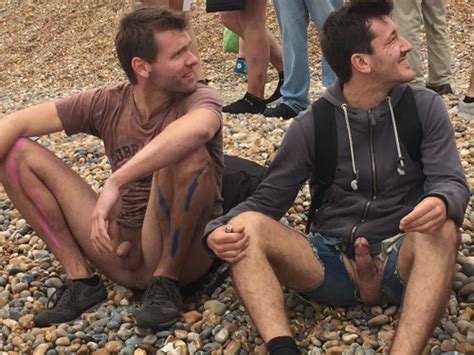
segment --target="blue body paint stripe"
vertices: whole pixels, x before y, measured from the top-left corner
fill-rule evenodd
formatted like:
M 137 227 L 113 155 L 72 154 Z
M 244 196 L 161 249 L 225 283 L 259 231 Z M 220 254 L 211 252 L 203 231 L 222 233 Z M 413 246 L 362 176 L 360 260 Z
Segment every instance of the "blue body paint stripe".
M 188 212 L 189 211 L 193 193 L 194 193 L 198 185 L 198 180 L 204 171 L 205 167 L 203 167 L 197 174 L 188 190 L 188 192 L 187 196 L 185 200 L 184 207 L 184 211 Z
M 167 234 L 169 237 L 170 233 L 171 213 L 171 211 L 164 197 L 161 193 L 160 189 L 158 187 L 157 191 L 158 199 L 160 207 L 163 209 L 167 220 Z
M 176 229 L 173 236 L 171 252 L 171 256 L 174 257 L 176 256 L 176 254 L 178 247 L 180 231 L 179 229 Z

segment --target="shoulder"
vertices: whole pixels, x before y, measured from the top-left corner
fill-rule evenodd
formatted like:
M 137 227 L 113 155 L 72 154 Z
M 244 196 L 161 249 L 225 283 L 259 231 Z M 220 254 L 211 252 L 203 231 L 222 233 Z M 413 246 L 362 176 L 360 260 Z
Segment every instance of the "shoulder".
M 185 97 L 189 101 L 207 100 L 216 102 L 218 104 L 222 104 L 222 99 L 218 91 L 215 89 L 209 86 L 204 84 L 198 83 L 195 91 Z

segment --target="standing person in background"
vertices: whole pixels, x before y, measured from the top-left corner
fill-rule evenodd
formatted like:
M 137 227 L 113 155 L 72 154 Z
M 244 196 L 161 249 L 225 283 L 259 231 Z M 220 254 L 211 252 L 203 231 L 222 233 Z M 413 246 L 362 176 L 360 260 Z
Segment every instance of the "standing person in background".
M 280 97 L 280 87 L 283 82 L 283 66 L 281 48 L 273 35 L 265 26 L 267 0 L 251 0 L 246 2 L 246 10 L 222 12 L 221 17 L 223 24 L 245 40 L 245 53 L 247 65 L 248 81 L 247 91 L 244 97 L 224 107 L 222 112 L 235 113 L 263 113 L 267 104 L 276 100 Z M 265 100 L 264 93 L 267 74 L 267 68 L 270 61 L 279 74 L 279 82 L 273 95 L 269 99 Z
M 191 48 L 192 53 L 199 59 L 199 63 L 194 67 L 194 72 L 196 76 L 197 81 L 201 83 L 208 84 L 204 74 L 201 64 L 197 40 L 194 34 L 191 23 L 189 21 L 189 13 L 190 7 L 192 0 L 143 0 L 137 1 L 133 0 L 129 0 L 131 8 L 133 10 L 142 6 L 152 6 L 157 5 L 166 6 L 176 11 L 184 11 L 186 14 L 187 20 L 189 23 L 188 33 L 189 33 L 192 39 Z
M 426 86 L 441 95 L 453 93 L 450 83 L 452 73 L 451 70 L 451 57 L 447 30 L 446 13 L 446 9 L 443 0 L 393 0 L 394 7 L 393 14 L 394 21 L 399 25 L 399 32 L 413 45 L 413 50 L 409 53 L 407 58 L 416 74 L 413 84 Z M 428 79 L 426 82 L 423 72 L 423 67 L 420 54 L 420 43 L 419 39 L 420 25 L 423 20 L 425 30 L 428 54 Z
M 470 83 L 469 86 L 468 90 L 463 100 L 459 102 L 459 111 L 458 111 L 460 116 L 463 116 L 471 120 L 474 119 L 474 62 L 471 67 Z
M 310 76 L 308 62 L 308 50 L 307 45 L 308 41 L 307 32 L 309 17 L 313 20 L 318 30 L 321 30 L 324 22 L 329 14 L 342 5 L 342 0 L 273 0 L 278 22 L 280 29 L 283 52 L 283 60 L 285 77 L 281 92 L 283 99 L 281 103 L 275 107 L 271 108 L 267 108 L 264 112 L 264 116 L 271 117 L 280 117 L 287 119 L 294 117 L 308 106 L 310 102 L 308 96 L 310 81 Z M 334 73 L 322 55 L 322 81 L 325 87 L 331 86 L 334 82 L 336 78 Z

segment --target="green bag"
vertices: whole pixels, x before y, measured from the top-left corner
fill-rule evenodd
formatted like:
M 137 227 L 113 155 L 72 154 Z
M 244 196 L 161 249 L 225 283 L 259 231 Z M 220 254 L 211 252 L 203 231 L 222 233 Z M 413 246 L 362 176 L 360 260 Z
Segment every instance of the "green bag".
M 225 26 L 223 34 L 223 48 L 224 52 L 227 52 L 238 53 L 239 49 L 239 39 L 238 35 L 227 28 Z

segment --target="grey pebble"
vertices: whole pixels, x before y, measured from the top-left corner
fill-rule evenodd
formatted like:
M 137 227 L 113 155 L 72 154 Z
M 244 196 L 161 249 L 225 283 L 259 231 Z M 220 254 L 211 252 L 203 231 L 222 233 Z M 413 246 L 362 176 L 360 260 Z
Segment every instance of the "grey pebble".
M 462 272 L 468 276 L 474 276 L 474 256 L 468 256 L 470 257 L 466 257 L 462 264 Z

